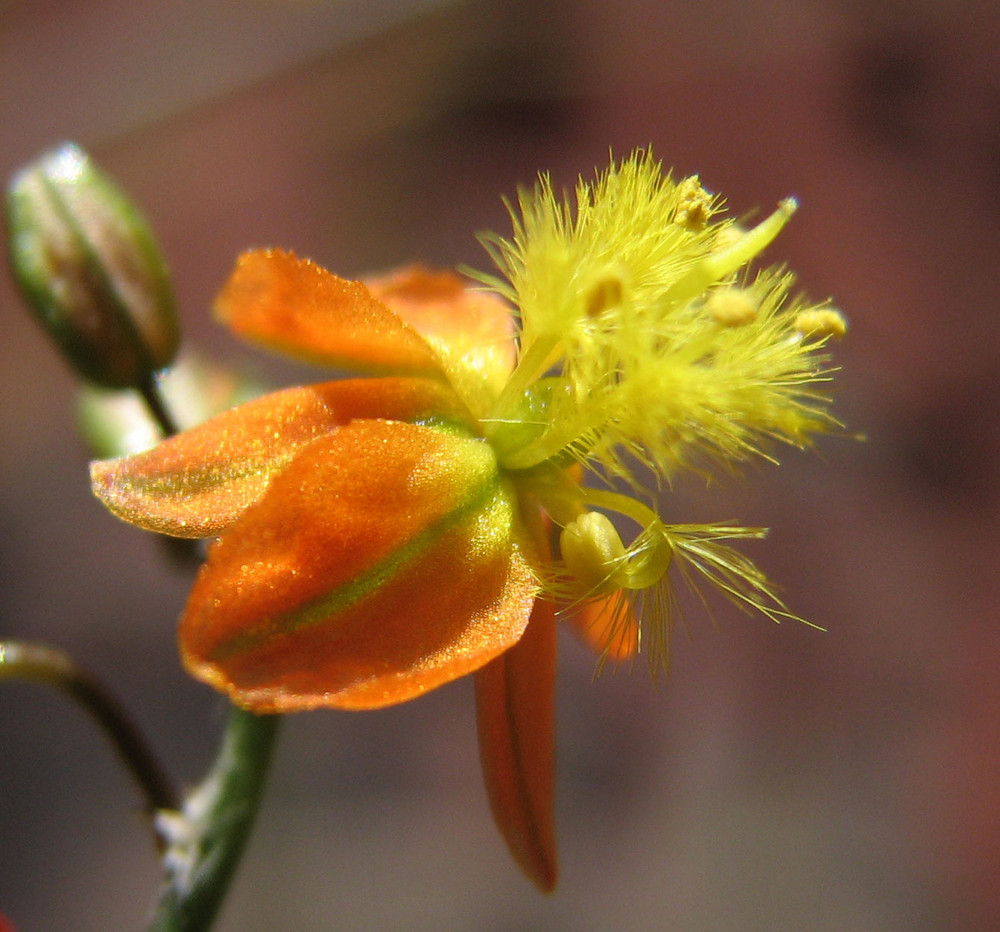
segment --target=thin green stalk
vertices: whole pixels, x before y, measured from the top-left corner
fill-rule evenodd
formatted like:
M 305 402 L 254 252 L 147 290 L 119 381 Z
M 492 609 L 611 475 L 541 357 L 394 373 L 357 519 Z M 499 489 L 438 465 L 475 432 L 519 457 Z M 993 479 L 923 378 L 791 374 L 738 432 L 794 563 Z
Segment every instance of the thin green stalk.
M 209 929 L 228 890 L 258 810 L 280 716 L 257 716 L 233 705 L 218 757 L 204 781 L 187 797 L 180 811 L 159 813 L 159 828 L 168 845 L 163 860 L 167 874 L 165 886 L 148 932 L 202 932 Z
M 485 422 L 485 427 L 488 437 L 509 420 L 520 404 L 524 393 L 534 381 L 540 377 L 554 362 L 552 355 L 559 342 L 558 335 L 551 334 L 536 339 L 524 353 L 503 389 L 491 415 Z
M 77 666 L 66 653 L 44 645 L 17 641 L 0 641 L 0 680 L 27 680 L 53 686 L 65 692 L 93 716 L 111 740 L 145 797 L 145 807 L 151 818 L 157 811 L 177 808 L 180 796 L 141 733 L 122 707 L 104 686 Z
M 149 376 L 138 389 L 150 414 L 166 438 L 178 433 L 178 427 L 166 404 L 158 383 L 155 376 Z
M 187 795 L 180 807 L 174 806 L 160 810 L 156 826 L 165 845 L 162 861 L 165 872 L 165 882 L 149 932 L 203 932 L 211 927 L 231 884 L 258 811 L 280 716 L 258 716 L 232 705 L 217 758 L 202 783 Z M 142 397 L 166 436 L 174 435 L 178 430 L 155 378 L 148 379 L 142 388 Z

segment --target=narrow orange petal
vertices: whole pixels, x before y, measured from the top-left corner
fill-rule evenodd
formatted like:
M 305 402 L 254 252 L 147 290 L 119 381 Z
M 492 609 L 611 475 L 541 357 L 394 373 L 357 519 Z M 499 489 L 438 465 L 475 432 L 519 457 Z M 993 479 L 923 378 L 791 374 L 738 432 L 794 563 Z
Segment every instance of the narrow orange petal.
M 436 354 L 421 336 L 382 303 L 361 282 L 342 279 L 310 261 L 280 250 L 255 250 L 241 256 L 234 271 L 215 303 L 216 313 L 236 334 L 301 360 L 325 366 L 389 374 L 434 376 L 442 373 Z
M 516 363 L 513 320 L 510 308 L 496 296 L 470 288 L 467 282 L 451 271 L 431 270 L 414 264 L 382 277 L 366 279 L 365 283 L 372 293 L 431 344 L 443 359 L 445 367 L 459 366 L 478 373 L 498 392 Z
M 640 628 L 624 591 L 619 589 L 604 596 L 588 601 L 569 610 L 564 617 L 582 640 L 604 659 L 619 662 L 631 659 L 637 654 L 640 643 Z
M 223 413 L 140 454 L 91 464 L 93 492 L 115 515 L 146 529 L 175 536 L 196 538 L 214 536 L 233 524 L 246 508 L 262 496 L 275 475 L 284 468 L 304 446 L 353 419 L 378 417 L 411 421 L 434 417 L 453 421 L 462 417 L 461 403 L 443 383 L 426 379 L 389 378 L 333 382 L 289 389 L 258 398 Z
M 373 708 L 402 702 L 480 667 L 519 641 L 527 622 L 537 585 L 518 545 L 513 496 L 486 443 L 401 422 L 356 421 L 305 448 L 262 497 L 212 549 L 193 589 L 181 626 L 182 655 L 193 675 L 228 693 L 235 702 L 256 711 L 292 711 L 317 707 Z
M 554 703 L 556 636 L 553 604 L 539 599 L 535 605 L 528 627 L 520 642 L 476 673 L 477 718 L 481 761 L 488 796 L 497 825 L 517 863 L 542 891 L 551 891 L 556 885 L 557 865 L 554 817 Z

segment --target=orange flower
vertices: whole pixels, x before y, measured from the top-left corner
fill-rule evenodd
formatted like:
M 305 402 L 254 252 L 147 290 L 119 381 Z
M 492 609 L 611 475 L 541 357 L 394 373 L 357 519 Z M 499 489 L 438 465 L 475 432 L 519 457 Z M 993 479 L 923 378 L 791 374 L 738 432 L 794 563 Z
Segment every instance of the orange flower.
M 405 701 L 466 674 L 475 673 L 478 729 L 486 786 L 499 827 L 518 862 L 541 888 L 552 889 L 556 876 L 553 805 L 555 619 L 559 608 L 604 658 L 628 659 L 644 644 L 656 661 L 665 657 L 672 599 L 665 577 L 675 558 L 716 585 L 731 599 L 775 618 L 790 617 L 757 567 L 721 540 L 761 536 L 758 528 L 664 524 L 626 463 L 628 453 L 663 477 L 708 455 L 732 463 L 775 437 L 796 442 L 830 423 L 813 383 L 826 376 L 816 360 L 828 334 L 795 325 L 802 306 L 785 301 L 789 276 L 764 273 L 744 290 L 733 288 L 734 274 L 774 237 L 792 211 L 788 203 L 751 232 L 709 222 L 712 201 L 693 180 L 676 186 L 642 153 L 581 190 L 578 220 L 542 186 L 515 227 L 515 241 L 492 244 L 510 285 L 491 283 L 514 304 L 468 288 L 456 276 L 415 267 L 366 283 L 345 280 L 282 251 L 244 254 L 216 304 L 217 313 L 237 334 L 309 362 L 367 372 L 368 377 L 287 389 L 243 404 L 138 455 L 92 464 L 94 491 L 114 514 L 146 529 L 184 537 L 216 537 L 180 622 L 181 653 L 189 671 L 253 712 L 376 708 Z M 584 471 L 631 486 L 635 496 L 582 485 Z M 624 543 L 605 511 L 616 512 L 641 529 L 629 546 Z M 718 304 L 739 305 L 741 314 L 722 314 Z
M 463 367 L 488 382 L 507 378 L 514 362 L 510 310 L 498 299 L 468 291 L 457 276 L 414 268 L 368 286 L 346 281 L 282 251 L 246 253 L 217 303 L 218 313 L 237 333 L 312 361 L 396 374 L 284 390 L 234 408 L 139 455 L 93 464 L 95 491 L 113 512 L 147 529 L 182 537 L 220 536 L 196 582 L 179 628 L 183 658 L 191 673 L 230 695 L 235 703 L 259 712 L 287 712 L 313 708 L 370 709 L 402 702 L 475 670 L 485 778 L 498 819 L 518 860 L 539 885 L 549 890 L 556 882 L 553 819 L 553 698 L 555 659 L 554 609 L 551 601 L 534 602 L 539 588 L 532 566 L 548 553 L 547 532 L 538 514 L 528 513 L 476 428 L 476 420 L 450 384 L 448 370 Z

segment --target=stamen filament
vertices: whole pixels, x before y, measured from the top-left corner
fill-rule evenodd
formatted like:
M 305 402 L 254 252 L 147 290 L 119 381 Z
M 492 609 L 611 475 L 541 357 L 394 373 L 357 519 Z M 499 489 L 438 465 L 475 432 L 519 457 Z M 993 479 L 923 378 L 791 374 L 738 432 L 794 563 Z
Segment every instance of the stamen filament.
M 631 519 L 644 529 L 660 521 L 658 515 L 650 508 L 634 498 L 615 492 L 590 488 L 582 488 L 584 502 L 592 505 L 619 513 Z
M 490 417 L 484 421 L 484 430 L 488 438 L 492 436 L 507 423 L 511 421 L 525 392 L 537 380 L 558 360 L 553 354 L 560 340 L 557 334 L 547 334 L 534 340 L 522 356 L 498 398 Z
M 529 469 L 555 457 L 571 446 L 582 437 L 593 427 L 593 410 L 585 408 L 581 411 L 579 416 L 558 425 L 558 430 L 553 424 L 536 440 L 506 456 L 501 456 L 501 462 L 504 467 L 513 470 Z
M 775 238 L 797 209 L 797 201 L 790 197 L 781 201 L 777 209 L 763 221 L 741 236 L 731 245 L 707 256 L 696 264 L 668 290 L 663 301 L 685 303 L 703 292 L 713 284 L 735 272 L 759 253 Z

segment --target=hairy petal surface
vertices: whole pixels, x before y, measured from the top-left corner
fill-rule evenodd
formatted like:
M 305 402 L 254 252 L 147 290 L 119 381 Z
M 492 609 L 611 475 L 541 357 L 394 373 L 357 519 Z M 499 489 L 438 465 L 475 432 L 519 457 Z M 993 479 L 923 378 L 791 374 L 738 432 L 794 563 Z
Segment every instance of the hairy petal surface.
M 306 447 L 272 483 L 264 497 L 214 546 L 196 582 L 181 624 L 181 651 L 190 673 L 229 694 L 237 704 L 261 712 L 301 710 L 323 706 L 347 709 L 374 708 L 401 702 L 481 667 L 517 642 L 525 629 L 537 586 L 519 545 L 514 500 L 487 443 L 404 422 L 356 421 Z
M 312 262 L 281 250 L 257 250 L 244 253 L 214 306 L 218 317 L 240 336 L 300 360 L 329 367 L 388 374 L 438 376 L 442 374 L 438 358 L 426 341 L 371 293 L 363 283 L 340 278 Z
M 475 676 L 480 755 L 488 797 L 497 824 L 515 860 L 542 891 L 551 891 L 556 886 L 557 864 L 554 818 L 554 700 L 556 657 L 556 632 L 553 602 L 537 600 L 525 635 L 515 646 L 483 668 Z
M 215 536 L 233 524 L 248 507 L 261 498 L 272 480 L 305 446 L 354 419 L 380 418 L 417 421 L 435 418 L 460 420 L 463 410 L 456 397 L 443 383 L 427 379 L 386 378 L 373 380 L 350 380 L 289 389 L 264 396 L 222 413 L 192 429 L 168 439 L 140 454 L 90 464 L 94 494 L 117 516 L 146 529 L 175 536 L 196 538 Z

